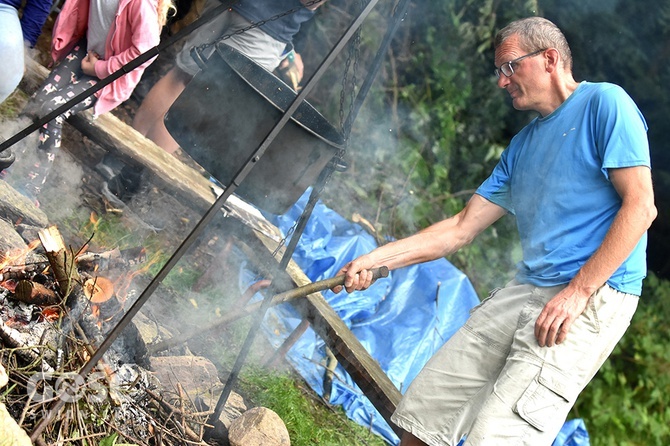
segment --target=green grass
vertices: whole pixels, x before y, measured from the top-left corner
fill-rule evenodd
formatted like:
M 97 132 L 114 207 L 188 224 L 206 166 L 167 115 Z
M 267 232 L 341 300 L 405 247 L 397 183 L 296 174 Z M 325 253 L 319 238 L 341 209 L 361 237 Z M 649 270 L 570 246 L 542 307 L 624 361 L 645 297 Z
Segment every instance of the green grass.
M 0 105 L 0 118 L 12 118 L 16 117 L 26 101 L 27 97 L 23 92 L 18 89 L 8 97 Z
M 316 394 L 310 389 L 306 388 L 301 378 L 288 371 L 268 371 L 259 367 L 249 366 L 244 368 L 240 376 L 240 390 L 246 398 L 256 406 L 266 407 L 276 412 L 284 422 L 289 432 L 292 446 L 311 446 L 315 445 L 326 446 L 383 446 L 388 445 L 383 439 L 362 426 L 349 419 L 341 408 L 329 407 L 317 398 Z

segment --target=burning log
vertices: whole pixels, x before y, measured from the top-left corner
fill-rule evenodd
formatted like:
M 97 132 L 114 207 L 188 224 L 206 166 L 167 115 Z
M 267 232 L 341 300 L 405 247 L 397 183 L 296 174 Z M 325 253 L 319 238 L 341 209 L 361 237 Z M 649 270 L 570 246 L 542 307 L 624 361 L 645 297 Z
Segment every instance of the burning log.
M 67 298 L 80 282 L 80 277 L 74 262 L 74 255 L 68 256 L 66 246 L 58 230 L 54 225 L 44 229 L 39 232 L 39 237 L 45 251 L 46 256 L 52 269 L 62 295 Z
M 112 298 L 114 294 L 113 285 L 110 280 L 103 277 L 95 277 L 87 280 L 84 284 L 84 295 L 90 300 L 92 304 L 99 305 L 108 301 Z
M 54 291 L 39 283 L 27 280 L 20 280 L 16 285 L 14 293 L 14 298 L 24 303 L 45 306 L 55 305 L 59 303 L 61 299 Z
M 0 271 L 0 282 L 8 280 L 19 280 L 28 279 L 42 272 L 49 266 L 49 262 L 38 262 L 24 265 L 12 265 L 4 267 Z
M 122 307 L 115 295 L 113 283 L 108 279 L 104 277 L 96 276 L 85 281 L 83 289 L 85 295 L 88 299 L 91 305 L 92 312 L 97 315 L 101 322 L 109 320 L 121 312 Z

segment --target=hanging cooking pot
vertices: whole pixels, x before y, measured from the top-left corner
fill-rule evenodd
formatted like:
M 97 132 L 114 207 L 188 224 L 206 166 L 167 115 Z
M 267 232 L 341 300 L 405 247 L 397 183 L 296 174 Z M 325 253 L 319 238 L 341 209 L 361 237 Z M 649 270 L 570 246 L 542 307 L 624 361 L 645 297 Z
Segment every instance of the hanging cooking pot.
M 202 70 L 192 79 L 167 113 L 164 122 L 171 135 L 192 158 L 224 185 L 228 185 L 257 149 L 297 96 L 296 92 L 274 75 L 238 51 L 220 42 Z M 318 112 L 304 100 L 293 115 L 235 191 L 238 195 L 261 209 L 277 214 L 284 213 L 315 181 L 324 168 L 344 145 L 343 136 Z

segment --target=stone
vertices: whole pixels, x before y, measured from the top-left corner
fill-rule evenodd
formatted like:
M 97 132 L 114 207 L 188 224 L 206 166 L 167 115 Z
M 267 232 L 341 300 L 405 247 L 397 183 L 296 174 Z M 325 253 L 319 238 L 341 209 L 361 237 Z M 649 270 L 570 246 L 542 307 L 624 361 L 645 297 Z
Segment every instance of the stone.
M 2 403 L 0 403 L 0 446 L 32 446 L 32 443 L 29 437 L 24 430 L 20 428 L 16 422 L 7 411 L 6 406 Z M 8 384 L 8 376 L 4 367 L 0 363 L 0 390 Z
M 209 433 L 211 439 L 216 440 L 218 445 L 229 445 L 228 438 L 228 432 L 230 427 L 234 420 L 240 417 L 247 409 L 246 404 L 243 397 L 232 390 L 227 398 L 223 409 L 220 414 L 218 419 L 213 422 L 213 426 Z M 196 399 L 195 404 L 197 409 L 204 412 L 214 409 L 222 393 L 223 388 L 219 388 L 215 393 L 213 399 L 207 402 L 200 398 Z
M 139 311 L 133 319 L 133 321 L 139 332 L 140 341 L 143 345 L 144 350 L 148 346 L 163 339 L 169 339 L 174 335 L 163 326 L 156 321 L 149 318 L 143 311 Z
M 9 256 L 19 255 L 21 253 L 26 253 L 29 251 L 28 246 L 23 239 L 15 230 L 13 224 L 1 218 L 0 219 L 0 249 L 3 254 L 7 252 Z M 23 257 L 21 257 L 21 263 L 23 263 Z
M 0 215 L 5 219 L 13 223 L 22 223 L 40 227 L 46 227 L 48 223 L 48 217 L 41 209 L 37 208 L 33 202 L 19 193 L 6 182 L 0 179 Z
M 232 423 L 229 430 L 228 439 L 231 446 L 290 446 L 290 439 L 287 428 L 279 416 L 273 411 L 264 407 L 255 407 L 245 412 Z
M 22 429 L 18 425 L 8 412 L 4 404 L 0 402 L 0 446 L 32 446 L 32 442 L 26 432 Z
M 179 383 L 192 402 L 197 398 L 201 398 L 205 401 L 210 402 L 214 399 L 214 395 L 217 389 L 220 390 L 223 386 L 218 377 L 218 372 L 213 363 L 204 357 L 196 356 L 164 356 L 160 357 L 150 357 L 149 362 L 151 371 L 155 374 L 164 389 L 174 393 L 177 389 L 177 383 Z

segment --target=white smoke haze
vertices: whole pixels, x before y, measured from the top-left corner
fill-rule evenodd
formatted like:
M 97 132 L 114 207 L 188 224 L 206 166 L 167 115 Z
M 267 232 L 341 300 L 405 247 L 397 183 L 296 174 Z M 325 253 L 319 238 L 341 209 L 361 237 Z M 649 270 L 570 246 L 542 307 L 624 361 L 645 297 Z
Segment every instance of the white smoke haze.
M 350 166 L 347 172 L 335 174 L 323 193 L 324 203 L 351 220 L 353 209 L 363 214 L 386 234 L 392 234 L 391 219 L 398 218 L 409 228 L 416 227 L 411 211 L 422 198 L 421 192 L 414 189 L 403 166 L 403 149 L 398 140 L 398 123 L 409 111 L 394 111 L 384 105 L 365 103 L 356 119 L 345 159 Z M 240 294 L 237 274 L 245 261 L 234 254 L 220 255 L 224 250 L 223 239 L 230 235 L 230 227 L 215 221 L 206 230 L 192 249 L 177 264 L 146 305 L 146 310 L 172 319 L 173 324 L 185 331 L 206 325 L 232 309 L 235 298 Z M 142 233 L 150 250 L 149 239 L 166 237 L 167 231 L 176 236 L 174 242 L 166 245 L 165 255 L 170 255 L 202 216 L 190 210 L 185 214 L 183 204 L 162 189 L 151 175 L 144 174 L 144 189 L 128 203 L 132 215 L 127 217 L 137 224 L 129 225 L 127 238 Z M 86 207 L 83 198 L 82 186 L 92 166 L 84 166 L 72 153 L 78 152 L 70 146 L 73 142 L 64 137 L 63 146 L 57 156 L 44 189 L 39 199 L 54 225 Z M 321 91 L 318 85 L 309 101 L 338 129 L 339 108 L 344 107 L 344 114 L 348 112 L 348 102 L 339 105 L 339 89 L 330 88 L 332 94 L 329 99 L 318 97 Z M 16 165 L 9 169 L 8 182 L 20 180 L 19 172 L 34 161 L 34 151 L 37 144 L 35 133 L 13 146 L 17 156 Z M 231 343 L 230 335 L 240 337 L 241 328 L 256 322 L 248 318 L 233 325 L 197 337 L 194 341 L 220 340 L 221 348 Z M 358 182 L 357 192 L 363 195 L 375 194 L 379 206 L 373 207 L 365 199 L 352 205 L 352 191 L 339 187 L 338 177 Z M 136 277 L 131 287 L 134 291 L 126 305 L 126 310 L 148 285 L 149 274 Z M 7 138 L 31 124 L 26 118 L 2 124 L 3 137 Z M 344 59 L 332 69 L 333 77 L 323 79 L 319 85 L 325 90 L 330 79 L 337 86 L 342 79 Z M 221 108 L 237 110 L 238 104 L 200 103 L 201 107 L 214 113 Z M 314 51 L 315 57 L 305 62 L 313 68 L 319 65 L 326 51 Z M 187 275 L 195 271 L 206 271 L 207 276 L 196 279 L 190 287 Z M 359 86 L 369 60 L 360 60 Z M 220 141 L 220 156 L 225 157 L 229 142 Z M 284 155 L 297 163 L 302 162 L 288 153 Z M 257 147 L 249 146 L 246 150 L 250 153 Z M 235 128 L 235 133 L 242 132 L 243 128 Z M 411 135 L 417 139 L 423 135 Z
M 212 323 L 231 310 L 234 303 L 240 297 L 238 278 L 242 261 L 237 255 L 221 256 L 216 250 L 223 250 L 221 244 L 231 232 L 225 225 L 224 213 L 220 213 L 206 229 L 190 250 L 177 264 L 145 305 L 147 312 L 169 311 L 170 316 L 182 330 L 195 329 Z M 128 231 L 106 246 L 101 245 L 95 235 L 90 249 L 97 251 L 119 247 L 146 246 L 148 259 L 161 254 L 164 261 L 173 253 L 202 216 L 163 188 L 149 172 L 144 173 L 140 192 L 130 200 L 120 216 L 119 224 Z M 63 134 L 62 146 L 57 154 L 47 179 L 38 197 L 40 208 L 48 215 L 49 223 L 63 229 L 67 245 L 74 241 L 67 232 L 72 228 L 65 222 L 76 214 L 83 218 L 94 210 L 90 206 L 92 201 L 102 208 L 99 186 L 93 183 L 100 181 L 89 162 L 78 158 L 75 154 L 81 154 L 82 148 L 77 146 L 83 140 L 66 124 Z M 17 189 L 26 179 L 26 173 L 37 160 L 38 137 L 36 131 L 17 142 L 9 148 L 16 154 L 16 162 L 4 172 L 4 180 Z M 203 345 L 220 337 L 221 348 L 231 344 L 226 332 L 244 332 L 242 328 L 253 322 L 248 318 L 220 329 L 215 333 L 207 333 L 194 337 L 193 342 Z M 29 118 L 19 117 L 12 119 L 4 119 L 0 124 L 0 138 L 5 141 L 33 124 Z M 133 277 L 123 309 L 128 309 L 143 292 L 153 276 L 149 271 Z M 110 274 L 113 281 L 132 271 L 111 272 L 101 271 L 102 276 Z M 202 275 L 204 270 L 206 276 L 196 281 L 197 286 L 189 287 L 189 275 Z M 76 234 L 76 240 L 86 240 L 93 232 Z M 81 247 L 73 243 L 72 247 L 75 251 Z
M 44 203 L 49 211 L 49 217 L 56 222 L 70 215 L 81 206 L 81 193 L 80 188 L 83 171 L 76 161 L 67 150 L 68 141 L 64 138 L 63 146 L 56 156 L 38 199 L 40 204 Z M 6 171 L 4 179 L 7 183 L 21 191 L 20 185 L 26 181 L 26 174 L 30 167 L 37 162 L 38 139 L 37 130 L 17 142 L 9 149 L 15 153 L 16 161 Z M 6 140 L 33 124 L 28 117 L 20 117 L 13 120 L 6 120 L 2 122 L 2 138 Z
M 356 121 L 353 137 L 345 158 L 351 167 L 348 172 L 334 174 L 334 176 L 364 178 L 359 190 L 379 193 L 380 209 L 371 209 L 366 202 L 357 209 L 373 222 L 381 212 L 382 224 L 388 230 L 387 216 L 392 213 L 407 225 L 411 225 L 411 212 L 406 211 L 415 205 L 420 196 L 407 185 L 405 174 L 399 169 L 397 131 L 391 113 L 381 115 L 363 106 Z M 82 184 L 92 166 L 85 166 L 69 151 L 71 143 L 64 135 L 63 144 L 39 199 L 44 210 L 48 212 L 51 222 L 55 224 L 86 208 L 83 198 Z M 174 198 L 160 191 L 151 175 L 144 175 L 145 189 L 128 203 L 134 219 L 146 220 L 148 225 L 137 224 L 129 227 L 129 231 L 136 230 L 150 237 L 162 237 L 162 231 L 151 231 L 151 227 L 162 229 L 174 225 L 169 229 L 179 234 L 179 239 L 168 248 L 174 250 L 201 216 L 193 213 L 188 216 L 189 222 L 179 222 L 178 204 Z M 237 294 L 238 284 L 234 283 L 230 270 L 240 267 L 214 256 L 207 267 L 213 277 L 200 291 L 180 289 L 181 301 L 187 304 L 179 318 L 184 325 L 195 326 L 222 311 L 226 311 L 226 296 Z M 21 173 L 34 162 L 34 150 L 37 145 L 36 132 L 18 143 L 12 149 L 17 153 L 17 161 L 8 171 L 7 182 L 16 184 L 23 179 Z M 349 103 L 339 104 L 339 90 L 330 88 L 335 94 L 325 102 L 316 97 L 307 99 L 337 128 L 339 107 L 344 107 L 347 114 Z M 176 266 L 166 280 L 167 284 L 177 283 L 183 271 L 190 267 L 189 262 L 203 262 L 203 257 L 198 258 L 195 247 Z M 3 135 L 6 139 L 30 124 L 29 120 L 23 118 L 2 125 Z M 343 79 L 343 64 L 348 56 L 345 50 L 332 70 L 336 86 Z M 325 187 L 324 196 L 339 196 L 339 200 L 348 200 L 348 196 L 337 189 L 337 181 L 332 181 Z M 204 233 L 198 243 L 205 245 L 217 236 L 216 231 L 226 230 L 226 226 L 215 226 Z M 339 207 L 329 199 L 326 204 L 339 210 L 347 218 L 351 218 L 352 205 Z M 314 58 L 305 62 L 315 69 L 327 52 L 316 50 Z M 237 104 L 200 104 L 203 108 L 214 112 L 221 107 L 235 109 Z M 364 78 L 368 60 L 359 60 L 358 84 Z M 144 279 L 133 282 L 139 296 L 146 284 Z M 160 292 L 147 303 L 160 306 Z M 335 14 L 330 10 L 330 17 L 316 17 L 315 21 L 333 19 Z M 319 84 L 325 89 L 330 78 L 326 77 Z M 226 143 L 218 149 L 225 158 Z M 287 152 L 286 156 L 299 163 L 291 154 Z M 248 147 L 249 154 L 257 147 Z M 318 86 L 313 96 L 320 94 Z M 350 92 L 345 91 L 348 101 Z

